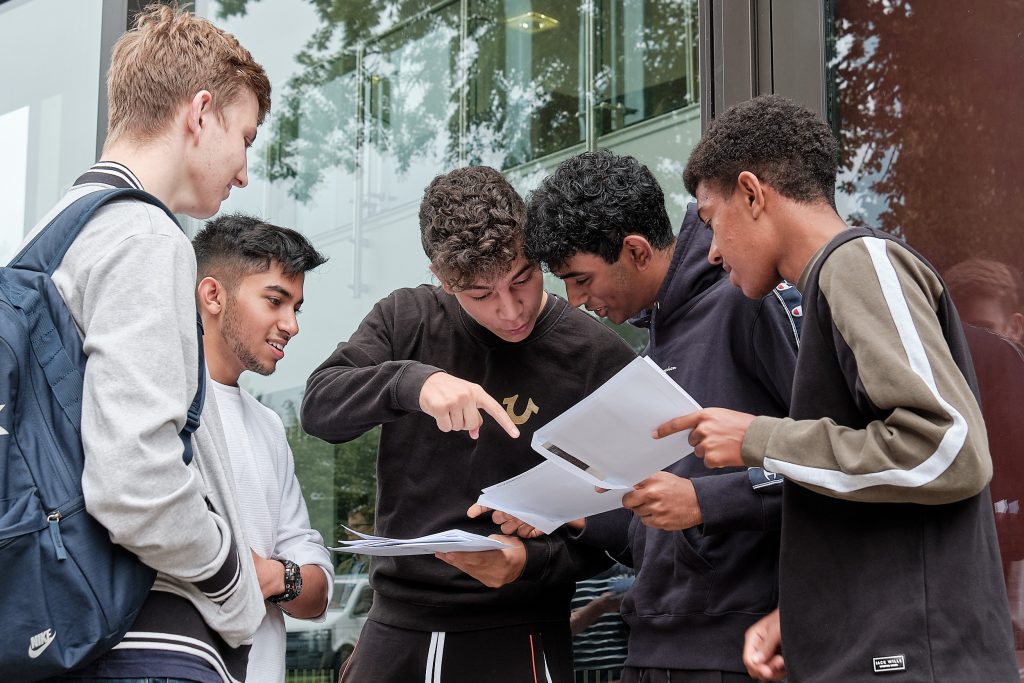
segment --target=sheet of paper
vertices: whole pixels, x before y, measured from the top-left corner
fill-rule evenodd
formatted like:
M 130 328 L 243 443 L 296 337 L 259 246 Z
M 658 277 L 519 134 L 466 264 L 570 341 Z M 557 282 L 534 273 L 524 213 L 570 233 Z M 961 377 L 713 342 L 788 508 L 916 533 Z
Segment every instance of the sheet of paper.
M 602 493 L 596 492 L 593 484 L 574 475 L 551 462 L 545 462 L 513 478 L 484 489 L 477 502 L 488 507 L 506 512 L 546 533 L 550 533 L 566 522 L 621 507 L 621 499 L 631 488 L 619 488 Z
M 439 552 L 475 552 L 507 548 L 508 544 L 479 535 L 455 529 L 411 539 L 395 539 L 365 534 L 343 527 L 350 533 L 359 537 L 359 540 L 341 541 L 339 547 L 329 548 L 333 551 L 364 555 L 387 556 L 398 556 L 428 554 Z
M 700 406 L 649 358 L 637 358 L 584 400 L 535 432 L 531 446 L 546 458 L 546 462 L 513 478 L 484 489 L 477 503 L 509 513 L 549 534 L 565 522 L 621 507 L 621 498 L 637 483 L 692 453 L 687 431 L 655 441 L 651 435 L 656 427 L 673 418 L 699 410 Z M 595 486 L 610 490 L 603 493 L 595 492 Z
M 551 462 L 594 485 L 610 489 L 629 487 L 691 453 L 687 430 L 656 441 L 651 435 L 656 427 L 673 418 L 700 410 L 700 406 L 648 357 L 634 360 L 585 399 L 534 433 L 532 446 Z

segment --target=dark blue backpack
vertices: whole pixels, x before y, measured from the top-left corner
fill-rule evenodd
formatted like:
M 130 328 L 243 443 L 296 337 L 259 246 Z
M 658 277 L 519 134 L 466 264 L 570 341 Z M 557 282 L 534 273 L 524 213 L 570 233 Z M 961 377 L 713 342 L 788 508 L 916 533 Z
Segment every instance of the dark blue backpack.
M 85 665 L 117 644 L 137 617 L 156 575 L 130 552 L 111 542 L 108 532 L 86 512 L 82 493 L 83 451 L 80 429 L 85 358 L 81 336 L 51 277 L 82 228 L 99 208 L 112 200 L 135 199 L 160 207 L 177 223 L 172 213 L 152 195 L 131 188 L 94 191 L 63 209 L 0 273 L 0 584 L 4 591 L 3 618 L 0 622 L 0 669 L 6 677 L 27 681 L 48 677 Z M 191 435 L 198 426 L 204 391 L 204 375 L 200 337 L 200 388 L 189 410 L 188 424 L 181 434 L 186 465 L 191 461 Z

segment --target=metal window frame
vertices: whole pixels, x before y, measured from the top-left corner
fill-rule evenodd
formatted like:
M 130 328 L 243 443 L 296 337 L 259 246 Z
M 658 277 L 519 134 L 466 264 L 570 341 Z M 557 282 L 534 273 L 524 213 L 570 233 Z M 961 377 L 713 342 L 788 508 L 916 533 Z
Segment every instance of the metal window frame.
M 702 127 L 706 127 L 716 114 L 733 105 L 761 94 L 774 93 L 784 95 L 824 116 L 828 114 L 826 66 L 827 44 L 826 20 L 828 13 L 827 3 L 820 0 L 699 0 L 701 97 Z

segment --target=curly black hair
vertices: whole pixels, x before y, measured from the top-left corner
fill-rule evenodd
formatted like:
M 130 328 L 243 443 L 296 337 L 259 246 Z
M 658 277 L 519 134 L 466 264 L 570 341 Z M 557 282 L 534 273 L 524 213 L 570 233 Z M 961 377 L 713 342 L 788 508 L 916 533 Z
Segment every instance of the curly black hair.
M 602 149 L 581 154 L 563 162 L 528 198 L 526 237 L 524 241 L 524 251 L 528 259 L 544 264 L 547 268 L 558 268 L 578 252 L 597 254 L 610 264 L 619 260 L 624 238 L 631 234 L 643 235 L 657 250 L 671 246 L 674 238 L 670 221 L 665 208 L 663 191 L 648 168 L 630 156 L 620 156 Z
M 456 169 L 436 177 L 425 190 L 419 213 L 422 247 L 442 282 L 453 289 L 462 289 L 481 279 L 490 279 L 507 274 L 519 256 L 526 216 L 525 204 L 520 196 L 497 170 L 483 165 Z
M 315 249 L 303 235 L 294 230 L 267 223 L 256 217 L 240 213 L 234 213 L 220 216 L 207 222 L 192 240 L 197 262 L 198 280 L 211 276 L 222 280 L 230 286 L 234 286 L 240 278 L 259 272 L 267 272 L 274 260 L 280 264 L 284 273 L 290 277 L 309 271 L 326 262 L 327 258 Z
M 816 114 L 784 97 L 776 95 L 762 95 L 734 106 L 713 120 L 692 152 L 683 174 L 684 185 L 690 194 L 696 196 L 696 187 L 702 180 L 730 196 L 740 172 L 749 171 L 784 196 L 800 202 L 809 203 L 824 199 L 835 209 L 835 188 L 839 151 L 837 141 L 828 125 Z

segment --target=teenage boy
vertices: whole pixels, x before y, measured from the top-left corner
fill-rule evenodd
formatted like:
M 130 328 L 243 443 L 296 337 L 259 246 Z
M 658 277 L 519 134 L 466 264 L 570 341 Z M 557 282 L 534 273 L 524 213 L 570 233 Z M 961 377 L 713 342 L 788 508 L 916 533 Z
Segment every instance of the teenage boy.
M 482 488 L 519 474 L 543 461 L 529 446 L 533 432 L 573 405 L 635 357 L 628 347 L 607 328 L 544 290 L 541 270 L 521 254 L 526 209 L 521 198 L 495 169 L 471 166 L 437 177 L 426 190 L 420 209 L 421 242 L 440 285 L 399 290 L 377 304 L 359 327 L 310 377 L 301 412 L 305 430 L 330 442 L 343 442 L 382 424 L 378 461 L 377 533 L 405 539 L 453 528 L 486 534 L 496 530 L 488 519 L 467 519 L 466 512 Z M 603 554 L 557 535 L 525 540 L 500 536 L 513 547 L 498 551 L 374 559 L 370 572 L 376 600 L 342 681 L 517 682 L 527 680 L 573 681 L 569 619 L 575 580 L 594 574 L 609 563 Z
M 784 284 L 759 300 L 748 299 L 729 285 L 725 271 L 705 258 L 712 238 L 690 204 L 677 237 L 673 235 L 660 186 L 646 167 L 633 158 L 598 149 L 564 161 L 529 197 L 525 252 L 564 281 L 571 305 L 585 307 L 617 323 L 628 321 L 651 330 L 648 354 L 701 404 L 781 416 L 787 414 L 796 355 L 796 329 L 788 304 L 799 305 L 793 289 Z M 640 483 L 622 500 L 625 508 L 571 523 L 582 541 L 605 549 L 637 571 L 637 579 L 623 599 L 622 613 L 629 626 L 629 650 L 622 681 L 749 681 L 742 659 L 743 634 L 748 627 L 775 607 L 782 483 L 759 468 L 709 469 L 698 459 L 689 456 Z
M 285 625 L 282 610 L 295 617 L 322 621 L 333 585 L 334 569 L 320 533 L 312 529 L 281 419 L 238 386 L 238 378 L 244 370 L 267 376 L 274 372 L 290 340 L 299 333 L 297 315 L 302 304 L 305 273 L 326 261 L 300 233 L 270 224 L 250 216 L 235 213 L 212 220 L 193 238 L 198 270 L 197 296 L 204 327 L 204 347 L 209 376 L 225 435 L 244 530 L 265 601 L 266 615 L 254 636 L 247 669 L 246 681 L 281 683 L 285 680 Z
M 683 179 L 714 235 L 708 258 L 728 270 L 732 283 L 750 297 L 762 297 L 783 277 L 796 282 L 804 297 L 804 324 L 788 419 L 711 408 L 665 423 L 657 435 L 691 428 L 690 441 L 709 466 L 761 466 L 785 476 L 779 610 L 748 630 L 744 657 L 751 674 L 759 678 L 830 682 L 874 679 L 926 681 L 1019 681 L 988 489 L 992 468 L 976 394 L 975 378 L 960 322 L 940 277 L 920 255 L 891 235 L 864 228 L 849 229 L 836 212 L 834 196 L 838 146 L 828 126 L 813 113 L 779 96 L 762 96 L 729 109 L 711 124 L 688 160 Z
M 198 681 L 244 679 L 249 639 L 263 617 L 259 586 L 242 532 L 230 475 L 223 465 L 223 439 L 209 399 L 194 441 L 192 465 L 185 466 L 180 434 L 198 385 L 199 363 L 194 286 L 197 266 L 188 237 L 161 209 L 135 201 L 118 201 L 98 211 L 69 249 L 53 278 L 83 336 L 86 361 L 81 428 L 85 457 L 82 485 L 87 511 L 109 530 L 112 539 L 158 571 L 156 582 L 135 623 L 117 647 L 75 674 L 79 678 L 133 678 L 166 677 Z M 108 76 L 109 120 L 102 160 L 82 175 L 36 230 L 67 205 L 90 192 L 112 187 L 144 189 L 174 211 L 203 219 L 216 212 L 233 187 L 246 186 L 246 152 L 270 105 L 270 85 L 264 70 L 236 40 L 207 21 L 165 6 L 154 5 L 140 13 L 136 26 L 116 43 Z

